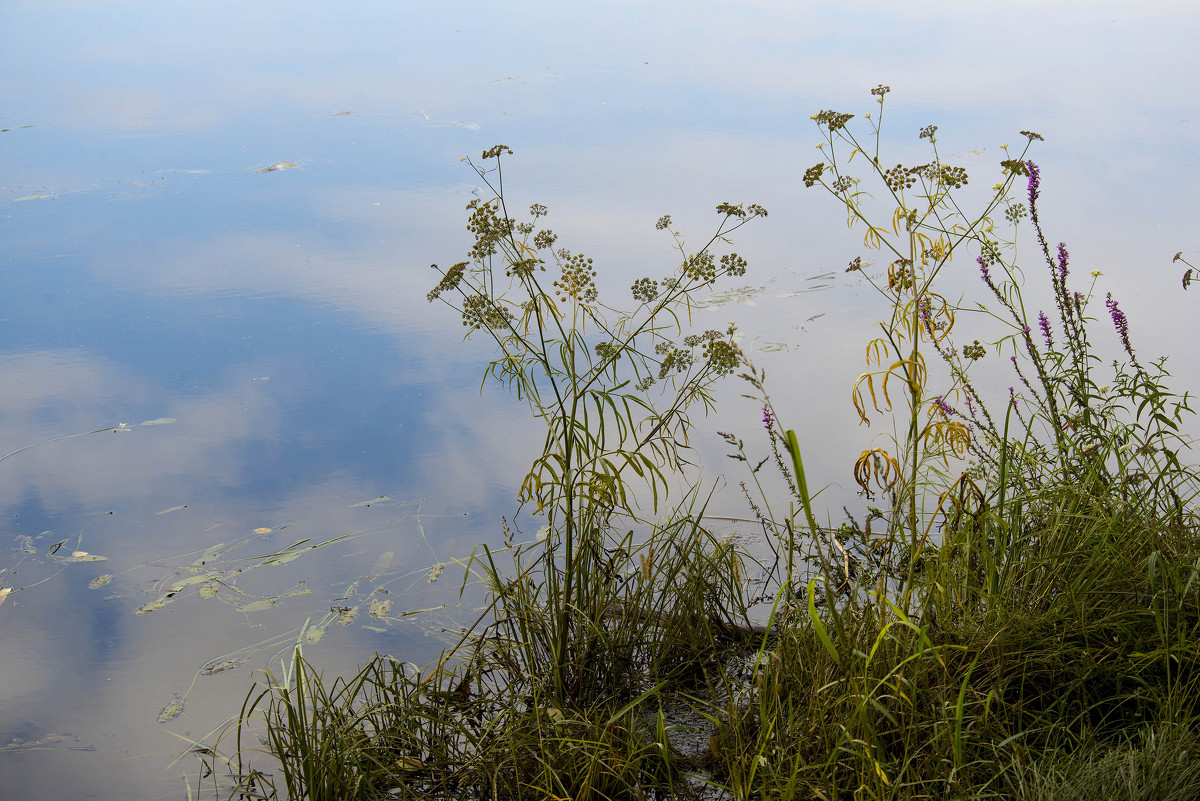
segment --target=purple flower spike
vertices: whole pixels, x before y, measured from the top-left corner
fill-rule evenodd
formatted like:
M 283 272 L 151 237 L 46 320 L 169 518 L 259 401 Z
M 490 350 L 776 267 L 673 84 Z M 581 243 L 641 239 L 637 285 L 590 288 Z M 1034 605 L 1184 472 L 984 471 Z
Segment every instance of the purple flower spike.
M 1125 350 L 1130 357 L 1134 365 L 1139 366 L 1135 355 L 1134 355 L 1128 334 L 1128 323 L 1124 312 L 1120 310 L 1117 303 L 1109 292 L 1106 298 L 1106 305 L 1109 310 L 1115 328 L 1119 335 Z
M 1040 183 L 1040 169 L 1032 160 L 1025 163 L 1028 170 L 1028 190 L 1030 203 L 1031 207 L 1035 206 L 1039 195 Z
M 1068 264 L 1069 254 L 1065 246 L 1065 243 L 1059 243 L 1058 250 L 1058 261 L 1060 276 L 1060 280 L 1065 279 L 1068 273 Z
M 1039 312 L 1039 325 L 1043 334 L 1047 347 L 1052 349 L 1053 343 L 1052 331 L 1049 320 L 1044 312 Z
M 774 424 L 774 419 L 770 409 L 767 405 L 763 405 L 763 417 L 762 421 L 766 430 L 771 431 Z

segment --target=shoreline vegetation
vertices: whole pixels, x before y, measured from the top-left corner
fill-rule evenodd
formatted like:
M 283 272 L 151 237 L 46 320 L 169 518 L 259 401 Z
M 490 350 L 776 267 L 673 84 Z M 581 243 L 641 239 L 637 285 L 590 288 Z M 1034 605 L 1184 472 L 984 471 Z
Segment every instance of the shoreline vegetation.
M 924 164 L 891 166 L 880 156 L 887 86 L 878 86 L 868 114 L 817 113 L 821 159 L 803 179 L 841 205 L 864 250 L 846 269 L 875 290 L 881 312 L 866 345 L 864 370 L 849 391 L 867 443 L 852 469 L 864 503 L 839 524 L 819 524 L 791 410 L 773 405 L 763 373 L 738 348 L 735 329 L 689 331 L 690 312 L 713 286 L 750 268 L 732 248 L 731 235 L 768 213 L 757 204 L 720 204 L 714 233 L 694 247 L 665 215 L 656 225 L 680 250 L 677 270 L 636 279 L 624 301 L 601 300 L 591 259 L 559 246 L 538 203 L 519 217 L 510 212 L 502 165 L 512 152 L 501 144 L 470 163 L 494 194 L 468 204 L 469 259 L 444 270 L 429 296 L 459 313 L 468 336 L 492 337 L 498 354 L 486 369 L 546 424 L 543 448 L 520 487 L 519 501 L 543 526 L 534 541 L 517 541 L 506 522 L 504 548 L 477 550 L 466 569 L 489 593 L 479 618 L 435 662 L 420 668 L 377 654 L 355 677 L 323 680 L 299 648 L 249 694 L 237 722 L 217 741 L 234 738 L 233 755 L 201 754 L 211 773 L 195 788 L 229 798 L 354 799 L 1080 799 L 1189 799 L 1200 797 L 1199 673 L 1200 547 L 1196 501 L 1200 475 L 1184 458 L 1189 395 L 1171 392 L 1166 362 L 1137 352 L 1119 301 L 1074 276 L 1066 244 L 1052 245 L 1040 216 L 1041 170 L 1032 157 L 1041 135 L 1022 131 L 1023 146 L 1006 150 L 988 200 L 974 213 L 959 205 L 969 175 L 941 158 L 935 125 L 919 131 L 930 152 Z M 764 553 L 753 554 L 709 528 L 701 486 L 667 498 L 685 465 L 693 414 L 711 409 L 716 380 L 741 380 L 760 405 L 771 449 L 752 455 L 736 434 L 725 434 Z M 942 294 L 948 273 L 977 272 L 975 291 L 957 299 Z M 1033 246 L 1034 258 L 1018 265 L 1017 241 Z

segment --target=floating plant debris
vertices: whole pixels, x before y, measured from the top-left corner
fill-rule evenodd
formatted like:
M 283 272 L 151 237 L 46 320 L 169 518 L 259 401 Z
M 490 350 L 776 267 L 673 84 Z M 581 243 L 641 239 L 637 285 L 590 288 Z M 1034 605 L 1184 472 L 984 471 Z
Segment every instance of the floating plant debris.
M 168 722 L 179 716 L 183 710 L 185 705 L 185 701 L 177 693 L 168 704 L 163 707 L 157 717 L 157 722 L 162 723 Z

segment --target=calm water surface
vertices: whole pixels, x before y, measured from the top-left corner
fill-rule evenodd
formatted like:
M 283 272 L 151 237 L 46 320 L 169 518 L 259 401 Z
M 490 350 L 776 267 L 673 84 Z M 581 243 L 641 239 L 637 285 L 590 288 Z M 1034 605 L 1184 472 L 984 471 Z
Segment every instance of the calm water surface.
M 772 215 L 737 234 L 737 249 L 752 261 L 742 289 L 697 315 L 702 328 L 738 321 L 746 348 L 767 371 L 778 409 L 787 409 L 834 511 L 850 500 L 848 466 L 870 435 L 857 429 L 848 396 L 876 305 L 841 269 L 862 250 L 839 210 L 799 180 L 816 158 L 812 112 L 872 110 L 869 88 L 890 84 L 891 163 L 922 157 L 918 128 L 935 122 L 946 160 L 966 166 L 979 190 L 995 182 L 1001 146 L 1027 127 L 1047 137 L 1033 153 L 1043 168 L 1044 216 L 1053 238 L 1068 241 L 1078 275 L 1100 269 L 1097 289 L 1120 297 L 1143 354 L 1168 354 L 1182 389 L 1198 377 L 1194 294 L 1182 294 L 1174 252 L 1200 255 L 1195 226 L 1200 12 L 1187 3 L 868 3 L 849 13 L 829 3 L 178 3 L 15 1 L 0 11 L 0 265 L 0 455 L 37 444 L 0 461 L 0 587 L 12 590 L 0 607 L 0 798 L 180 798 L 197 761 L 178 757 L 236 713 L 257 672 L 306 632 L 305 653 L 330 673 L 350 671 L 375 649 L 422 663 L 472 607 L 458 598 L 461 560 L 479 543 L 493 543 L 540 434 L 515 401 L 478 381 L 486 347 L 463 342 L 455 314 L 425 302 L 433 262 L 453 264 L 469 246 L 462 210 L 480 181 L 459 159 L 502 141 L 516 151 L 505 176 L 516 204 L 546 203 L 561 244 L 595 258 L 603 285 L 624 292 L 633 278 L 673 269 L 672 245 L 652 223 L 665 212 L 696 242 L 710 234 L 717 202 L 761 202 Z M 730 385 L 717 418 L 702 422 L 696 445 L 713 478 L 727 467 L 713 431 L 736 430 L 761 449 L 758 411 Z M 732 493 L 716 501 L 724 515 L 744 513 Z M 451 563 L 438 584 L 425 579 L 436 564 Z M 330 608 L 359 610 L 343 626 Z

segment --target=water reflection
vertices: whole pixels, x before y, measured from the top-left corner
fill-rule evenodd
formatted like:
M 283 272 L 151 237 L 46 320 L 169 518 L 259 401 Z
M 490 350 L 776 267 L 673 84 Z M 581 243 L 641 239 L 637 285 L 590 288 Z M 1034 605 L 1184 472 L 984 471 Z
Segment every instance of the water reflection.
M 0 605 L 0 748 L 18 738 L 26 745 L 0 753 L 0 796 L 178 798 L 187 761 L 163 768 L 238 709 L 255 668 L 337 607 L 362 606 L 352 625 L 333 624 L 306 651 L 330 672 L 350 670 L 375 648 L 420 662 L 459 612 L 403 613 L 457 603 L 459 570 L 430 585 L 428 569 L 500 539 L 497 524 L 541 435 L 517 402 L 478 382 L 486 343 L 462 343 L 454 315 L 426 302 L 431 262 L 454 263 L 467 246 L 462 211 L 478 181 L 457 159 L 503 141 L 518 151 L 506 180 L 518 204 L 545 203 L 562 244 L 596 258 L 603 288 L 623 293 L 634 277 L 669 272 L 677 257 L 653 221 L 669 212 L 692 242 L 707 235 L 716 202 L 761 202 L 772 214 L 736 237 L 752 272 L 695 320 L 702 329 L 738 320 L 746 348 L 767 370 L 778 410 L 790 410 L 832 515 L 848 500 L 848 457 L 864 446 L 847 398 L 873 311 L 869 296 L 841 270 L 861 249 L 839 211 L 800 183 L 815 139 L 806 117 L 822 107 L 864 112 L 877 82 L 894 87 L 887 118 L 895 161 L 924 157 L 916 130 L 938 123 L 947 157 L 970 170 L 973 188 L 986 191 L 1003 143 L 1023 127 L 1043 133 L 1044 217 L 1084 273 L 1098 268 L 1130 317 L 1141 353 L 1173 352 L 1176 374 L 1195 374 L 1196 346 L 1176 334 L 1194 299 L 1179 292 L 1169 256 L 1192 245 L 1197 109 L 1190 87 L 1200 15 L 1189 3 L 910 4 L 612 3 L 592 7 L 358 4 L 351 8 L 274 4 L 8 3 L 0 36 L 6 103 L 0 125 L 0 209 L 7 279 L 0 317 L 0 451 L 128 422 L 134 428 L 46 443 L 0 462 L 0 490 L 7 501 L 0 586 L 16 589 Z M 753 440 L 759 416 L 732 382 L 696 438 L 697 460 L 725 469 L 719 428 Z M 133 614 L 177 585 L 217 545 L 244 542 L 219 560 L 223 585 L 205 598 L 197 581 L 151 614 Z M 234 573 L 300 542 L 298 549 L 346 536 L 292 561 Z M 735 492 L 711 506 L 718 514 L 745 514 Z M 393 601 L 386 620 L 370 617 L 371 599 Z M 107 557 L 102 563 L 54 558 L 76 550 Z M 177 695 L 186 702 L 177 718 L 156 720 Z M 271 598 L 270 609 L 238 609 Z

